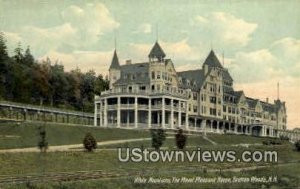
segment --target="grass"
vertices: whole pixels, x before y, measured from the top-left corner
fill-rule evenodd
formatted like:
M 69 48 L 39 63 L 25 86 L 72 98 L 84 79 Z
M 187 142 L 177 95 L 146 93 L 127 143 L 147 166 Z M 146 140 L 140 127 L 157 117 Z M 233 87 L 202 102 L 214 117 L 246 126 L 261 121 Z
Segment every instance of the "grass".
M 204 162 L 159 162 L 155 163 L 147 162 L 137 163 L 131 162 L 123 163 L 118 161 L 118 155 L 116 150 L 107 150 L 103 148 L 130 147 L 142 147 L 147 148 L 151 147 L 151 141 L 147 140 L 113 145 L 101 146 L 102 150 L 91 153 L 82 152 L 78 151 L 74 152 L 50 152 L 45 154 L 41 153 L 0 153 L 0 175 L 20 175 L 37 174 L 79 171 L 91 171 L 95 170 L 116 171 L 123 173 L 134 171 L 134 175 L 138 176 L 145 171 L 149 171 L 144 177 L 180 177 L 184 176 L 189 177 L 199 176 L 204 177 L 213 177 L 220 176 L 224 177 L 241 176 L 249 177 L 254 176 L 268 176 L 277 175 L 279 180 L 278 183 L 251 183 L 223 184 L 209 184 L 205 183 L 197 184 L 173 184 L 169 185 L 161 184 L 133 184 L 134 177 L 124 178 L 119 178 L 111 180 L 94 180 L 80 181 L 35 183 L 18 185 L 8 184 L 0 186 L 2 188 L 31 188 L 150 188 L 175 188 L 177 189 L 186 188 L 282 188 L 286 186 L 288 188 L 297 188 L 300 184 L 300 168 L 300 153 L 295 151 L 293 146 L 286 142 L 282 145 L 255 145 L 247 147 L 241 146 L 231 146 L 239 143 L 255 144 L 270 139 L 256 137 L 237 135 L 230 135 L 208 134 L 207 137 L 218 144 L 214 146 L 200 135 L 188 136 L 187 146 L 191 146 L 186 150 L 196 149 L 201 146 L 201 151 L 208 150 L 234 150 L 239 155 L 246 150 L 252 151 L 257 150 L 262 151 L 269 150 L 278 152 L 279 163 L 285 163 L 294 162 L 294 164 L 288 164 L 276 167 L 272 166 L 267 168 L 251 171 L 246 171 L 238 173 L 224 172 L 206 173 L 202 170 L 213 169 L 221 170 L 228 168 L 246 167 L 260 165 L 266 165 L 266 163 L 260 163 L 226 162 L 222 163 Z M 82 139 L 86 132 L 90 132 L 100 141 L 119 139 L 124 139 L 150 137 L 149 131 L 100 128 L 51 124 L 45 126 L 47 133 L 47 138 L 50 145 L 71 144 L 82 143 Z M 8 138 L 4 137 L 0 138 L 0 148 L 15 148 L 36 146 L 38 139 L 37 135 L 39 124 L 26 123 L 21 125 L 13 124 L 2 124 L 0 126 L 0 136 L 9 135 L 20 136 Z M 162 147 L 175 148 L 174 138 L 168 138 Z M 190 168 L 185 173 L 180 170 Z
M 62 187 L 69 188 L 158 188 L 194 188 L 198 187 L 205 188 L 238 188 L 278 188 L 277 186 L 292 188 L 299 186 L 300 174 L 299 165 L 300 153 L 295 151 L 291 145 L 284 145 L 282 146 L 273 146 L 272 149 L 278 152 L 280 162 L 297 162 L 293 164 L 287 164 L 282 166 L 265 168 L 252 171 L 244 171 L 239 173 L 225 172 L 205 173 L 203 169 L 220 169 L 220 171 L 226 168 L 239 167 L 247 167 L 259 164 L 256 163 L 245 163 L 237 162 L 229 163 L 227 162 L 223 163 L 185 162 L 161 162 L 153 163 L 149 162 L 135 163 L 134 162 L 122 163 L 118 161 L 118 156 L 116 151 L 108 150 L 99 151 L 94 153 L 78 152 L 53 152 L 45 154 L 35 153 L 22 153 L 0 154 L 0 175 L 16 175 L 37 174 L 61 172 L 80 171 L 87 171 L 98 170 L 113 171 L 117 170 L 120 173 L 126 173 L 134 170 L 140 173 L 135 172 L 135 177 L 146 171 L 151 171 L 143 175 L 147 178 L 151 176 L 158 178 L 181 177 L 185 176 L 190 177 L 198 176 L 205 177 L 214 177 L 219 176 L 226 177 L 239 176 L 237 177 L 266 176 L 278 175 L 279 183 L 239 183 L 230 185 L 212 184 L 202 183 L 197 185 L 193 184 L 166 185 L 162 184 L 157 185 L 153 184 L 146 185 L 133 183 L 134 176 L 125 179 L 121 178 L 110 180 L 97 180 L 61 182 L 35 183 L 33 185 L 40 188 L 58 188 Z M 207 146 L 202 149 L 213 150 L 233 150 L 230 146 Z M 20 185 L 4 185 L 4 188 L 27 188 L 25 183 Z M 256 146 L 251 148 L 237 147 L 235 149 L 239 154 L 244 150 L 257 150 Z M 261 145 L 259 150 L 270 150 L 271 147 Z M 181 172 L 181 170 L 193 166 L 197 166 L 185 172 Z
M 149 132 L 142 130 L 131 130 L 119 129 L 103 128 L 80 126 L 74 126 L 57 124 L 49 123 L 45 125 L 46 132 L 46 137 L 49 144 L 50 145 L 81 144 L 86 133 L 88 132 L 92 133 L 95 138 L 99 141 L 122 139 L 138 138 L 149 137 Z M 22 124 L 10 123 L 0 123 L 0 149 L 20 148 L 29 147 L 36 147 L 39 139 L 38 131 L 38 127 L 42 126 L 45 124 L 27 123 L 20 123 Z M 8 135 L 15 137 L 3 137 Z

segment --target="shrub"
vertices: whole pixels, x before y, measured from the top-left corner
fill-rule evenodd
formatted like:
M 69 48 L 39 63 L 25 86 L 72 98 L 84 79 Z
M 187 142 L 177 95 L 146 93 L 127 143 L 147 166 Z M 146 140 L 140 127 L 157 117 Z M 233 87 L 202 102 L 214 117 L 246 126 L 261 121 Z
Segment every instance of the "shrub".
M 178 129 L 177 132 L 177 134 L 175 136 L 176 144 L 178 148 L 179 149 L 183 149 L 185 147 L 187 139 L 186 135 L 183 134 L 183 130 L 182 129 Z
M 97 148 L 97 142 L 95 138 L 93 137 L 91 133 L 87 133 L 84 138 L 83 143 L 84 147 L 88 152 L 92 152 L 93 150 Z
M 298 152 L 299 150 L 300 152 L 300 140 L 298 140 L 295 144 L 295 146 Z
M 46 151 L 48 148 L 48 142 L 46 140 L 46 131 L 44 127 L 39 127 L 39 133 L 40 139 L 38 143 L 38 148 L 39 148 L 41 152 L 46 152 Z
M 162 129 L 151 129 L 152 143 L 152 147 L 156 149 L 157 150 L 159 150 L 161 146 L 162 146 L 164 141 L 165 141 L 166 137 L 165 131 Z
M 283 140 L 287 140 L 288 142 L 289 138 L 289 137 L 281 135 L 280 134 L 280 139 Z

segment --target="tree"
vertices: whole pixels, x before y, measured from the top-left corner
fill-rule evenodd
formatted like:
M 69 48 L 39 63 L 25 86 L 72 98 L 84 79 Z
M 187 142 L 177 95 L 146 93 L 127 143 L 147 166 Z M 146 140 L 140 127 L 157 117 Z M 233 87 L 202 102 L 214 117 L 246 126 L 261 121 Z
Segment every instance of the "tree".
M 0 32 L 0 63 L 3 63 L 9 58 L 7 50 L 6 42 L 3 32 Z
M 25 65 L 30 66 L 32 66 L 34 63 L 34 58 L 31 53 L 30 51 L 30 47 L 28 46 L 26 50 L 22 61 Z
M 94 92 L 96 95 L 100 95 L 101 92 L 109 89 L 109 81 L 103 78 L 103 77 L 100 73 L 96 79 L 95 83 Z
M 179 149 L 183 149 L 185 147 L 187 139 L 187 136 L 183 134 L 183 130 L 179 128 L 177 131 L 177 134 L 175 136 L 176 144 Z
M 13 57 L 16 63 L 22 63 L 23 57 L 22 50 L 23 52 L 22 46 L 21 48 L 21 43 L 19 42 L 17 47 L 15 48 L 14 53 L 15 54 L 14 57 Z
M 39 133 L 40 139 L 38 143 L 38 146 L 41 152 L 46 152 L 46 151 L 48 148 L 48 142 L 46 140 L 46 131 L 44 127 L 39 127 Z
M 93 137 L 91 133 L 87 133 L 84 138 L 83 143 L 84 147 L 88 152 L 92 152 L 93 150 L 97 148 L 97 142 L 94 137 Z
M 159 150 L 166 138 L 166 134 L 164 130 L 160 128 L 158 129 L 151 129 L 152 143 L 152 147 L 153 147 L 157 150 Z
M 300 152 L 300 140 L 298 140 L 295 144 L 295 146 L 298 152 L 299 150 Z
M 6 74 L 7 70 L 6 65 L 9 59 L 8 53 L 7 50 L 6 41 L 2 32 L 0 32 L 0 99 L 5 96 L 5 86 Z

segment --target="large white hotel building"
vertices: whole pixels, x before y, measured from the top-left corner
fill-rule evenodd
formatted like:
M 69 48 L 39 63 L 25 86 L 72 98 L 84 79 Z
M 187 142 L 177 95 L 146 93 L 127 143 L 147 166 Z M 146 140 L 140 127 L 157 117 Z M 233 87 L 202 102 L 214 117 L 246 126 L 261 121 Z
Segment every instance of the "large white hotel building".
M 285 103 L 278 99 L 273 102 L 263 101 L 246 96 L 243 91 L 235 91 L 233 88 L 233 80 L 228 70 L 224 68 L 216 56 L 212 49 L 202 65 L 202 69 L 189 70 L 181 72 L 176 72 L 174 65 L 171 59 L 167 59 L 165 54 L 157 41 L 149 53 L 148 62 L 138 63 L 132 63 L 128 60 L 125 65 L 120 65 L 116 51 L 115 50 L 109 70 L 109 79 L 110 83 L 109 90 L 102 92 L 100 96 L 95 96 L 95 114 L 94 125 L 104 127 L 129 128 L 155 128 L 159 127 L 167 129 L 172 129 L 181 128 L 185 130 L 200 132 L 232 133 L 262 136 L 278 137 L 279 133 L 286 130 L 286 123 L 287 117 Z

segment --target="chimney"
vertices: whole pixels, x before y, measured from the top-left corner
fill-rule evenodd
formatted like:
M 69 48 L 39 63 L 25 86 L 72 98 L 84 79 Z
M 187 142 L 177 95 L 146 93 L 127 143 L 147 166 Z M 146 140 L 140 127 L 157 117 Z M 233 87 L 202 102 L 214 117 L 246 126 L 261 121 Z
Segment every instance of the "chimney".
M 268 104 L 269 102 L 269 98 L 267 96 L 266 101 Z
M 126 60 L 126 65 L 129 65 L 133 62 L 131 60 Z

